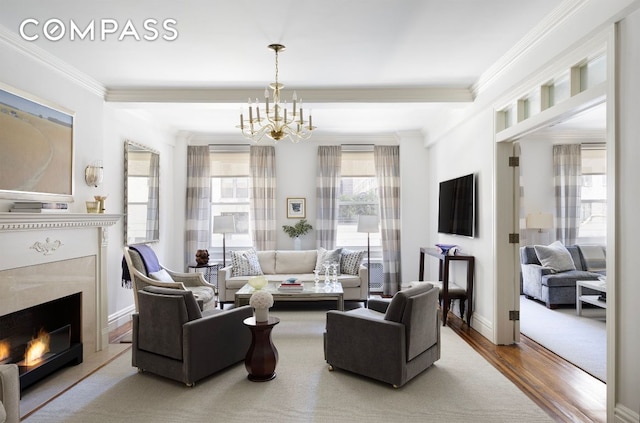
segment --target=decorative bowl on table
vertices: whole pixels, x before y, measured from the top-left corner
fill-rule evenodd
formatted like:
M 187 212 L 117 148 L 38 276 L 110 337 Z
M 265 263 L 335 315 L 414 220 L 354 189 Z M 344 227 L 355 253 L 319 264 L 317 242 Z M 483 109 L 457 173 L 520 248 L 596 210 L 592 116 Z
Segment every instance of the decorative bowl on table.
M 254 276 L 250 278 L 249 277 L 248 284 L 256 290 L 259 290 L 267 286 L 268 282 L 267 278 L 264 276 Z

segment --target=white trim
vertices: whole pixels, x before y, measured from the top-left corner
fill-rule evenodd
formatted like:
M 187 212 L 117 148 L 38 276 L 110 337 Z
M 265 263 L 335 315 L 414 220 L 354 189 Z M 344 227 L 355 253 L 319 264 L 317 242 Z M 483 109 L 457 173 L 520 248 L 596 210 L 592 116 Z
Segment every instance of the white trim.
M 505 54 L 486 71 L 480 77 L 477 82 L 472 85 L 471 91 L 474 98 L 484 91 L 502 75 L 509 70 L 510 67 L 524 56 L 535 46 L 548 35 L 561 26 L 573 15 L 586 4 L 590 1 L 588 0 L 566 0 L 559 5 L 555 10 L 539 23 Z
M 135 312 L 135 305 L 131 305 L 115 313 L 108 316 L 108 328 L 109 332 L 111 332 L 123 325 L 128 323 L 131 319 L 131 315 Z
M 52 70 L 91 92 L 103 98 L 106 92 L 105 87 L 99 82 L 60 59 L 34 44 L 21 39 L 18 35 L 12 32 L 0 24 L 0 43 L 4 44 L 27 57 L 32 59 L 44 65 Z

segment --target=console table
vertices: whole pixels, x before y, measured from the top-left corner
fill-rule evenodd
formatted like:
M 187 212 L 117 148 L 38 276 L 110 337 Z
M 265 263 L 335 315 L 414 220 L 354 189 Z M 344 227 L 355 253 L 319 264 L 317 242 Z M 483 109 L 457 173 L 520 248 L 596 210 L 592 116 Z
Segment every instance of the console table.
M 466 287 L 464 289 L 466 298 L 468 305 L 466 316 L 467 325 L 470 326 L 471 316 L 473 312 L 474 267 L 474 256 L 466 255 L 444 255 L 434 248 L 420 248 L 420 258 L 419 281 L 424 281 L 424 262 L 425 254 L 439 259 L 439 270 L 438 277 L 442 284 L 440 292 L 443 321 L 443 326 L 446 326 L 447 317 L 448 313 L 450 300 L 449 287 L 449 266 L 452 261 L 462 261 L 467 263 L 467 270 Z M 461 318 L 463 313 L 464 308 L 461 304 Z M 464 301 L 464 298 L 460 298 L 460 301 Z

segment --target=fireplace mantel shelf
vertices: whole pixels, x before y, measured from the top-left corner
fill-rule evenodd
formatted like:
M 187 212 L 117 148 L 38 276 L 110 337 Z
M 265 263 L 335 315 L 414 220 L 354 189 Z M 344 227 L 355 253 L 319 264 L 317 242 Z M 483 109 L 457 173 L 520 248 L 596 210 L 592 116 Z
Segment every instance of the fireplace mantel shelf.
M 18 230 L 18 231 L 31 230 L 54 229 L 60 228 L 65 229 L 95 227 L 105 227 L 114 225 L 123 216 L 116 214 L 108 214 L 96 213 L 92 214 L 84 213 L 30 213 L 0 212 L 0 232 Z

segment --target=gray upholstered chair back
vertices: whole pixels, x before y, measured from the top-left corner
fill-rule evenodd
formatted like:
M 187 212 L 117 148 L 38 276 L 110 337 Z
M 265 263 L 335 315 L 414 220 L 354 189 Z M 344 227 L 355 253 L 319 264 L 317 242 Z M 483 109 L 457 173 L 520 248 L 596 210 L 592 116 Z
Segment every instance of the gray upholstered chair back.
M 438 324 L 435 322 L 436 316 L 433 312 L 437 307 L 437 295 L 429 297 L 428 292 L 436 288 L 431 284 L 427 283 L 423 283 L 405 290 L 397 292 L 394 296 L 385 314 L 385 320 L 393 321 L 405 325 L 406 331 L 406 341 L 407 361 L 411 360 L 429 348 L 437 342 L 437 338 L 434 334 L 433 326 Z
M 140 330 L 139 331 L 139 349 L 181 360 L 183 357 L 182 332 L 184 323 L 203 317 L 192 291 L 148 286 L 138 292 Z

